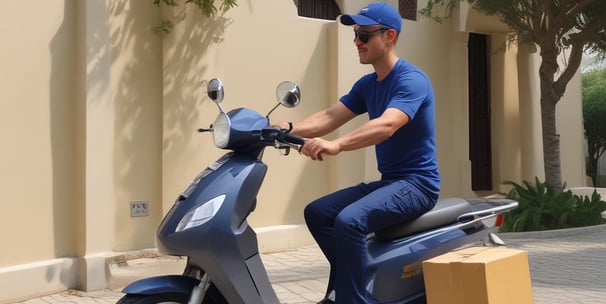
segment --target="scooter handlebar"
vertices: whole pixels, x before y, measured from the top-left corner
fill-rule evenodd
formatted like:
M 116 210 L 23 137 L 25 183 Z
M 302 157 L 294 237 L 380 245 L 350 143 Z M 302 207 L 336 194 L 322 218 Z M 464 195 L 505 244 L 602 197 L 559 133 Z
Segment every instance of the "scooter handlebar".
M 278 141 L 282 141 L 281 142 L 303 146 L 305 142 L 303 138 L 301 137 L 290 134 L 288 132 L 286 129 L 281 129 L 278 133 L 277 137 Z

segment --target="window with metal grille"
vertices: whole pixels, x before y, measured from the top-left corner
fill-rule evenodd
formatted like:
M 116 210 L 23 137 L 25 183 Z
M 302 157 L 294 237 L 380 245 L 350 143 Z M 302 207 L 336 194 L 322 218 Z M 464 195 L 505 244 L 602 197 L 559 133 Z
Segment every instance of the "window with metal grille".
M 299 16 L 319 19 L 330 20 L 335 20 L 341 13 L 340 9 L 334 0 L 294 0 L 295 4 L 297 7 Z
M 298 14 L 299 16 L 327 20 L 334 20 L 342 13 L 337 3 L 333 0 L 294 0 L 295 5 L 297 6 Z M 417 19 L 417 0 L 399 0 L 398 5 L 400 14 L 404 19 L 416 21 Z
M 399 10 L 400 14 L 404 19 L 416 21 L 417 19 L 417 0 L 399 0 Z

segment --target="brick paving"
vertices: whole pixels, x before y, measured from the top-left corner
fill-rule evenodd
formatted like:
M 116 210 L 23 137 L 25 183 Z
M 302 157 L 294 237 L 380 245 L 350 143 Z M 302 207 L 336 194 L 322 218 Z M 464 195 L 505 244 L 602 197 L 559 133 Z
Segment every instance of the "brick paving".
M 601 226 L 535 233 L 500 234 L 510 247 L 528 251 L 533 293 L 535 304 L 567 304 L 578 303 L 589 304 L 606 303 L 606 240 L 606 224 Z M 310 246 L 291 251 L 261 255 L 279 298 L 285 304 L 315 303 L 321 298 L 325 289 L 328 266 L 317 246 Z M 18 303 L 27 304 L 115 303 L 122 295 L 118 290 L 104 290 L 88 292 L 70 290 L 64 292 L 32 299 Z
M 528 251 L 533 293 L 536 304 L 563 304 L 578 303 L 589 304 L 606 303 L 606 224 L 601 226 L 572 229 L 565 231 L 546 233 L 528 233 L 517 235 L 504 234 L 502 236 L 510 248 L 516 248 Z

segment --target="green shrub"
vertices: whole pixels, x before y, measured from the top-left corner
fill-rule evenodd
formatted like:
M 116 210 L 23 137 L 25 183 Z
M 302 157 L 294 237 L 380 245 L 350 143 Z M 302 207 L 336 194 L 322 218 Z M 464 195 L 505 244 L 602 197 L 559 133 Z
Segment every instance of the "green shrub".
M 518 201 L 519 207 L 506 214 L 504 223 L 500 230 L 502 232 L 536 231 L 586 226 L 606 223 L 602 217 L 601 213 L 606 210 L 606 202 L 602 201 L 600 195 L 594 190 L 593 194 L 591 198 L 582 196 L 574 195 L 570 190 L 557 192 L 552 189 L 550 185 L 535 178 L 535 185 L 527 181 L 523 181 L 523 185 L 512 182 L 507 182 L 514 187 L 507 195 L 507 198 Z
M 576 198 L 575 212 L 572 215 L 570 221 L 575 227 L 584 226 L 596 225 L 605 223 L 606 221 L 602 216 L 602 212 L 606 211 L 606 202 L 601 200 L 601 196 L 594 189 L 594 191 L 590 199 L 588 196 L 580 197 L 582 196 L 575 196 Z

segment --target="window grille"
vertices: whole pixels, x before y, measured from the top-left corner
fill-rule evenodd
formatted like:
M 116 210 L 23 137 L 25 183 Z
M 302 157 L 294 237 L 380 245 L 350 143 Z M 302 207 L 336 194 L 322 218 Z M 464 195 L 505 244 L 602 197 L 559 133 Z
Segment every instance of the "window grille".
M 299 16 L 319 19 L 330 20 L 335 20 L 341 13 L 340 9 L 334 0 L 294 0 L 297 7 L 298 13 Z
M 404 19 L 416 21 L 417 19 L 417 0 L 399 0 L 399 10 L 400 14 Z
M 299 16 L 327 20 L 334 20 L 342 13 L 339 7 L 334 0 L 294 0 Z M 402 18 L 415 21 L 417 20 L 417 0 L 399 0 L 398 5 L 399 11 Z

